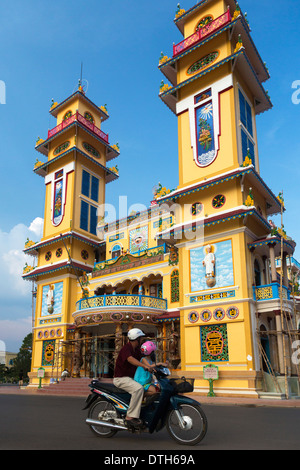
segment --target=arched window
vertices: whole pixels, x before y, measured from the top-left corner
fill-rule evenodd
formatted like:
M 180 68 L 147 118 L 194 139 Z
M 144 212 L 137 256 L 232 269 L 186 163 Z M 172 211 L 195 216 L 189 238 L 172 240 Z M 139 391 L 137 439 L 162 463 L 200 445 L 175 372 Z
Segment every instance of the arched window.
M 72 118 L 72 111 L 70 110 L 66 112 L 63 118 L 63 122 L 64 121 L 70 118 L 71 116 Z
M 117 245 L 119 244 L 115 245 L 112 249 L 112 258 L 119 258 L 117 257 L 121 256 L 121 253 L 122 249 L 121 245 Z
M 87 112 L 85 112 L 84 117 L 86 119 L 92 123 L 94 123 L 94 119 L 91 113 Z

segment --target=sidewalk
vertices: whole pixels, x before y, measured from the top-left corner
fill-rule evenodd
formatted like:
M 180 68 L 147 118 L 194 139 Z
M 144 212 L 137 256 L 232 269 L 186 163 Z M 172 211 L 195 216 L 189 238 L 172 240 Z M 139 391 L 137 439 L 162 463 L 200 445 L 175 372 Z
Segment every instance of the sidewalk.
M 260 399 L 250 398 L 228 397 L 211 397 L 203 396 L 195 393 L 191 393 L 187 395 L 203 405 L 230 406 L 260 407 L 272 407 L 295 408 L 300 408 L 300 399 Z M 0 395 L 8 394 L 9 395 L 20 395 L 24 396 L 28 395 L 45 396 L 51 396 L 51 393 L 43 394 L 37 389 L 26 387 L 19 388 L 19 386 L 0 386 Z M 62 396 L 75 396 L 71 393 L 67 393 Z M 87 393 L 85 393 L 81 396 L 86 399 Z

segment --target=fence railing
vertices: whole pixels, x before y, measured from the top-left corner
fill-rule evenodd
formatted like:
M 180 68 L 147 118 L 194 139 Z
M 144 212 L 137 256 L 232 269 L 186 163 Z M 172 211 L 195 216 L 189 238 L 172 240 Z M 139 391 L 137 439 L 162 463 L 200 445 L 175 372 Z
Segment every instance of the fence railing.
M 259 301 L 269 300 L 276 299 L 280 299 L 280 284 L 278 283 L 271 283 L 271 284 L 254 287 L 253 288 L 253 292 L 254 300 Z M 290 300 L 290 291 L 284 286 L 282 286 L 282 298 L 285 300 Z
M 197 43 L 231 22 L 231 18 L 230 11 L 228 10 L 224 14 L 217 18 L 200 29 L 193 34 L 176 45 L 173 46 L 173 57 L 176 56 Z
M 162 310 L 167 310 L 167 300 L 162 298 L 155 297 L 143 295 L 138 295 L 124 294 L 120 295 L 116 294 L 114 295 L 109 295 L 95 296 L 87 298 L 80 299 L 76 304 L 78 311 L 85 309 L 94 308 L 99 308 L 115 306 L 116 307 L 129 307 L 134 306 L 144 308 Z
M 99 137 L 107 143 L 109 142 L 109 136 L 87 119 L 83 116 L 77 111 L 75 111 L 77 112 L 67 119 L 63 121 L 58 125 L 54 128 L 48 131 L 48 139 L 52 137 L 74 122 L 77 121 Z

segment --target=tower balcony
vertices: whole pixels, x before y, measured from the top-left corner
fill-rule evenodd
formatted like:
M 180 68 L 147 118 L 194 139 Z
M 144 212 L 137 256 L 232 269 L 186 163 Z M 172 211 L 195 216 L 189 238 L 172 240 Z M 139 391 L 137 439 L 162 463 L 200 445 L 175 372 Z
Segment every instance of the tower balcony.
M 58 125 L 54 128 L 48 131 L 48 135 L 47 139 L 51 138 L 74 122 L 77 121 L 90 131 L 95 134 L 108 144 L 109 142 L 109 136 L 91 122 L 88 120 L 77 111 L 71 117 L 63 121 Z
M 271 283 L 271 284 L 253 287 L 253 293 L 254 299 L 258 302 L 260 302 L 270 300 L 276 300 L 280 299 L 280 294 L 281 290 L 280 285 L 279 283 Z M 290 300 L 290 292 L 288 288 L 284 286 L 282 286 L 282 296 L 283 300 Z
M 175 57 L 209 36 L 217 31 L 221 28 L 227 25 L 231 22 L 231 17 L 229 8 L 225 13 L 203 27 L 187 38 L 186 38 L 176 45 L 173 45 L 173 57 Z
M 80 299 L 76 304 L 76 310 L 72 315 L 77 326 L 97 324 L 103 322 L 112 322 L 129 321 L 147 323 L 155 323 L 157 315 L 165 314 L 167 310 L 167 299 L 143 295 L 117 294 L 111 295 L 103 295 Z
M 253 298 L 256 303 L 256 310 L 258 314 L 264 314 L 271 315 L 277 312 L 281 312 L 282 307 L 286 315 L 293 315 L 293 301 L 291 298 L 291 293 L 289 289 L 283 285 L 282 288 L 282 297 L 281 294 L 281 287 L 279 282 L 272 282 L 272 283 L 264 285 L 253 287 Z

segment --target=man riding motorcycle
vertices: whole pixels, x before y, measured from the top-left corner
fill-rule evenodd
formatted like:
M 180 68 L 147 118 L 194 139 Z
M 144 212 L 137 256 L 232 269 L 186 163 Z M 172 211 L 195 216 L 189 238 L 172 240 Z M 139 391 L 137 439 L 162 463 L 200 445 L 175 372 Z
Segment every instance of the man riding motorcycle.
M 152 371 L 155 367 L 155 365 L 145 365 L 140 362 L 142 356 L 140 348 L 142 339 L 145 335 L 139 328 L 134 328 L 128 331 L 128 336 L 129 341 L 120 351 L 116 362 L 113 381 L 115 386 L 122 389 L 131 394 L 131 398 L 125 421 L 128 426 L 138 427 L 142 425 L 142 420 L 139 419 L 144 392 L 144 387 L 133 379 L 137 367 L 142 366 L 144 369 Z

